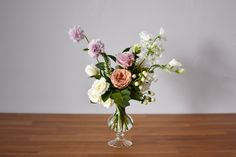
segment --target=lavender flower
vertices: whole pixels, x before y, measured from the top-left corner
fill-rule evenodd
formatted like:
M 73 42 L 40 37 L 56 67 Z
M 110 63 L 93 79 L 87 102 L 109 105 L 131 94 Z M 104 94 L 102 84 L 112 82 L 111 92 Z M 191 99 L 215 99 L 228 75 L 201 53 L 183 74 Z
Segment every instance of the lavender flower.
M 78 42 L 83 39 L 85 38 L 84 32 L 78 24 L 77 26 L 75 26 L 69 30 L 68 34 L 73 42 Z
M 132 66 L 133 63 L 135 59 L 134 54 L 131 52 L 126 52 L 122 53 L 119 53 L 116 58 L 117 59 L 117 63 L 121 66 L 126 69 Z
M 101 41 L 100 39 L 93 39 L 88 45 L 88 54 L 93 58 L 97 58 L 103 51 L 104 53 L 104 45 Z

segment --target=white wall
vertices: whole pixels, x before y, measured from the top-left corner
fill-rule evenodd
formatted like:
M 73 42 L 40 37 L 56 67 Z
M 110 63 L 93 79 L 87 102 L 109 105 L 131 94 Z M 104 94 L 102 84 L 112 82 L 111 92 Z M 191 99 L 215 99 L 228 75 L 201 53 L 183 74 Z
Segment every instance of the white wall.
M 90 104 L 87 97 L 87 92 L 93 80 L 89 80 L 84 72 L 84 67 L 92 61 L 88 55 L 82 52 L 81 48 L 86 47 L 85 42 L 78 44 L 73 44 L 67 34 L 68 28 L 75 24 L 80 24 L 84 29 L 90 38 L 100 38 L 105 42 L 106 50 L 114 54 L 139 40 L 138 32 L 145 30 L 151 33 L 158 33 L 161 26 L 165 28 L 168 34 L 168 40 L 165 44 L 166 51 L 161 61 L 166 62 L 174 57 L 182 62 L 188 72 L 182 76 L 160 72 L 158 76 L 160 80 L 152 87 L 156 93 L 157 102 L 146 106 L 133 102 L 128 112 L 137 113 L 236 113 L 236 8 L 236 0 L 230 0 L 128 0 L 59 0 L 0 0 L 0 112 L 53 113 L 112 113 L 114 109 L 106 109 L 99 105 Z

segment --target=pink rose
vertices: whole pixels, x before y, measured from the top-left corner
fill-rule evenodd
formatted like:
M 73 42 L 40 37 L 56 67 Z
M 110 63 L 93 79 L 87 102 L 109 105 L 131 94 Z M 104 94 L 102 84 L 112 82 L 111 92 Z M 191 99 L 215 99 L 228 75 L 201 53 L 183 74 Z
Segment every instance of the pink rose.
M 115 87 L 119 89 L 122 89 L 128 86 L 130 83 L 132 79 L 131 78 L 131 72 L 127 71 L 129 70 L 123 69 L 117 69 L 112 72 L 114 73 L 112 73 L 110 78 L 112 83 L 114 86 Z
M 103 51 L 104 53 L 104 45 L 101 41 L 100 39 L 96 39 L 92 40 L 88 45 L 88 50 L 89 48 L 88 53 L 92 58 L 97 58 Z
M 122 53 L 119 53 L 116 58 L 119 65 L 126 69 L 132 66 L 133 63 L 135 59 L 134 54 L 131 52 L 126 52 Z
M 68 34 L 72 41 L 74 42 L 78 42 L 83 39 L 84 39 L 85 35 L 84 36 L 84 31 L 82 30 L 80 26 L 75 26 L 69 30 Z

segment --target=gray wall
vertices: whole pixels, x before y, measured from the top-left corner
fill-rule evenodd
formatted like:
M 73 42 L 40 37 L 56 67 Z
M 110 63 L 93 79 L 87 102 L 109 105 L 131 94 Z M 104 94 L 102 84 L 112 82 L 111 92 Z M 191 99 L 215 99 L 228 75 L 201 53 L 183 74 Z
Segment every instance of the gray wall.
M 87 91 L 93 81 L 88 79 L 84 71 L 85 66 L 93 60 L 86 54 L 82 52 L 81 48 L 86 47 L 85 42 L 78 44 L 72 43 L 67 34 L 68 28 L 75 24 L 80 24 L 84 29 L 90 38 L 100 38 L 105 42 L 106 50 L 114 54 L 128 46 L 139 41 L 138 32 L 145 30 L 151 33 L 158 33 L 160 26 L 164 27 L 168 36 L 168 40 L 165 44 L 166 51 L 160 62 L 167 62 L 174 57 L 183 63 L 188 72 L 182 76 L 162 72 L 158 72 L 159 81 L 152 87 L 156 93 L 157 102 L 146 106 L 133 102 L 128 112 L 137 113 L 227 113 L 236 112 L 236 10 L 236 0 L 142 0 L 138 1 L 116 0 L 59 0 L 0 0 L 0 112 L 55 113 L 112 113 L 115 108 L 106 109 L 99 105 L 90 104 L 87 97 Z

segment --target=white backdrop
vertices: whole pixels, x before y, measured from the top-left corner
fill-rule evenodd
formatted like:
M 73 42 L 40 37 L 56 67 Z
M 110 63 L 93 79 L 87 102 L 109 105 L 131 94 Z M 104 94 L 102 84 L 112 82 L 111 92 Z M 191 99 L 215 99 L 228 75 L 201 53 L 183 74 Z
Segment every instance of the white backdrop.
M 80 49 L 86 46 L 84 42 L 77 44 L 72 43 L 67 34 L 69 27 L 79 23 L 84 29 L 90 38 L 100 38 L 105 44 L 106 50 L 114 54 L 121 51 L 128 46 L 139 41 L 138 33 L 144 30 L 154 34 L 159 32 L 160 26 L 164 27 L 169 40 L 164 44 L 166 51 L 161 60 L 162 63 L 167 62 L 174 57 L 182 62 L 187 71 L 183 76 L 161 72 L 157 73 L 159 80 L 152 88 L 156 93 L 157 102 L 146 106 L 133 102 L 128 112 L 137 113 L 236 113 L 236 64 L 235 60 L 236 54 L 236 0 L 132 0 L 83 0 L 7 0 L 0 0 L 0 112 L 39 113 L 112 113 L 115 108 L 106 109 L 99 105 L 90 104 L 87 97 L 87 92 L 93 80 L 89 80 L 84 71 L 85 66 L 93 60 Z

